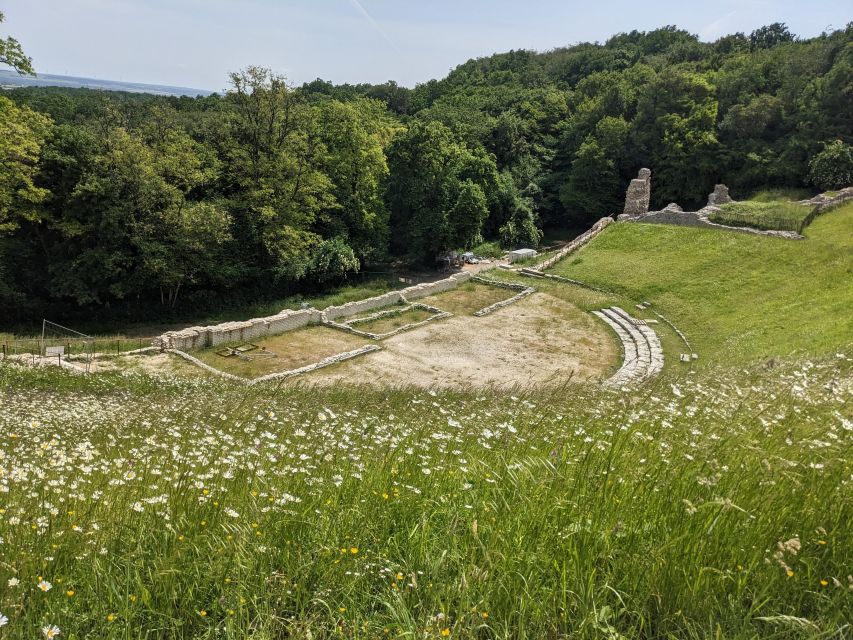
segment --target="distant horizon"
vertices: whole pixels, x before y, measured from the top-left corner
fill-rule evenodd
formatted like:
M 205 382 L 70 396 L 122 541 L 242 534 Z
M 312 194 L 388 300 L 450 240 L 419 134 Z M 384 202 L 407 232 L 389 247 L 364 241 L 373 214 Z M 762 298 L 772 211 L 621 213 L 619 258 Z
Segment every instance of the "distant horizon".
M 96 78 L 84 76 L 47 73 L 38 73 L 34 76 L 18 73 L 11 69 L 0 68 L 0 87 L 12 86 L 17 88 L 34 86 L 47 87 L 86 88 L 105 90 L 126 91 L 138 93 L 148 93 L 154 95 L 185 95 L 190 97 L 211 95 L 218 92 L 201 88 L 151 83 L 132 82 L 107 78 Z M 60 82 L 52 83 L 51 79 L 64 79 L 84 82 Z M 9 84 L 6 84 L 8 78 Z
M 714 3 L 665 0 L 639 10 L 630 0 L 618 0 L 573 6 L 561 0 L 540 0 L 524 3 L 495 0 L 469 0 L 465 3 L 437 0 L 427 5 L 387 0 L 318 0 L 307 7 L 295 0 L 212 0 L 38 0 L 4 0 L 5 23 L 0 26 L 0 36 L 10 34 L 19 40 L 40 74 L 221 92 L 227 87 L 228 73 L 253 65 L 271 68 L 297 86 L 320 77 L 336 84 L 379 84 L 390 81 L 409 88 L 433 79 L 439 79 L 467 60 L 513 50 L 544 52 L 585 42 L 602 42 L 619 33 L 651 30 L 672 24 L 709 42 L 727 34 L 750 31 L 773 22 L 783 22 L 798 36 L 807 39 L 845 26 L 853 17 L 846 0 L 816 0 L 807 6 L 793 0 L 718 0 Z

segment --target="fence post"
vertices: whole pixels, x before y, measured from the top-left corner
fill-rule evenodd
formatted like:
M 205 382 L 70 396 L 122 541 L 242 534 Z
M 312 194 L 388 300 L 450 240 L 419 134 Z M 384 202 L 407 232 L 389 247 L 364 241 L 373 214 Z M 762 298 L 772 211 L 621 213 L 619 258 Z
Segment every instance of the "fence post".
M 120 340 L 117 340 L 117 355 L 120 355 Z

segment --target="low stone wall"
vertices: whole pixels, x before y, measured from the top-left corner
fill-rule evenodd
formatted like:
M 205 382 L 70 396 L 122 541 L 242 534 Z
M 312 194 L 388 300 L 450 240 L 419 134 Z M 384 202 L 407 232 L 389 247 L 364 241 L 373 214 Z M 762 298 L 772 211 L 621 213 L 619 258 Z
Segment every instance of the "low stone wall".
M 254 379 L 245 378 L 219 370 L 209 365 L 181 350 L 175 349 L 168 349 L 164 351 L 178 356 L 215 375 L 251 386 L 256 384 L 300 375 L 381 349 L 378 345 L 367 345 L 357 349 L 328 357 L 318 362 L 296 369 L 273 373 Z
M 664 210 L 651 212 L 637 216 L 627 216 L 623 214 L 618 217 L 618 222 L 661 224 L 706 228 L 744 233 L 789 239 L 804 239 L 802 235 L 792 231 L 772 230 L 765 230 L 747 227 L 732 226 L 711 222 L 708 215 L 721 210 L 716 206 L 707 206 L 697 212 L 687 212 L 668 207 Z
M 522 289 L 519 293 L 512 297 L 495 303 L 473 313 L 474 316 L 479 317 L 488 315 L 500 309 L 513 304 L 530 295 L 536 292 L 536 289 L 532 287 L 527 287 Z
M 518 273 L 524 276 L 537 278 L 548 279 L 571 284 L 592 290 L 598 292 L 606 294 L 611 294 L 612 292 L 578 280 L 556 275 L 543 273 L 535 269 L 523 268 Z
M 816 213 L 822 213 L 838 206 L 848 201 L 853 200 L 853 186 L 843 189 L 834 195 L 830 196 L 825 193 L 820 194 L 810 199 L 799 201 L 799 204 L 806 205 L 812 205 L 816 206 Z
M 435 321 L 451 317 L 453 314 L 431 306 L 417 303 L 396 309 L 378 312 L 365 317 L 355 319 L 341 323 L 333 321 L 325 321 L 323 325 L 373 340 L 382 340 L 406 331 L 411 330 Z M 364 323 L 392 315 L 397 315 L 412 309 L 422 309 L 434 314 L 424 320 L 400 326 L 388 332 L 378 334 L 357 329 L 354 325 L 358 323 Z
M 425 297 L 455 288 L 460 283 L 468 280 L 472 275 L 468 272 L 460 272 L 448 278 L 414 286 L 373 297 L 336 306 L 331 306 L 322 311 L 314 309 L 284 310 L 273 316 L 237 322 L 229 322 L 211 326 L 191 327 L 177 331 L 166 332 L 152 341 L 153 346 L 163 350 L 173 349 L 183 351 L 206 348 L 228 343 L 251 341 L 305 327 L 333 321 L 338 318 L 357 314 Z
M 586 244 L 596 236 L 614 220 L 610 217 L 603 217 L 588 230 L 576 238 L 571 242 L 549 258 L 538 264 L 533 269 L 542 271 L 551 267 L 568 255 Z
M 228 322 L 216 325 L 200 327 L 190 327 L 182 330 L 164 333 L 153 341 L 153 345 L 162 349 L 176 349 L 181 351 L 211 347 L 226 343 L 249 341 L 320 323 L 322 319 L 321 311 L 313 309 L 285 310 L 273 316 L 237 322 Z
M 341 317 L 351 316 L 400 303 L 404 303 L 453 289 L 461 282 L 468 280 L 472 275 L 467 272 L 461 272 L 448 278 L 432 282 L 416 285 L 377 296 L 340 305 L 328 307 L 322 312 L 323 316 L 322 321 L 327 322 L 333 321 Z

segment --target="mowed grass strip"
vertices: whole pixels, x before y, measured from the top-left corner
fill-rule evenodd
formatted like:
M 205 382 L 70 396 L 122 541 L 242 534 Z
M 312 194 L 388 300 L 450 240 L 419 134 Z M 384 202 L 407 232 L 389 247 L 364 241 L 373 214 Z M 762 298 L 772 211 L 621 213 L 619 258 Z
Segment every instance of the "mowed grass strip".
M 664 314 L 685 332 L 704 362 L 742 363 L 801 352 L 805 354 L 826 354 L 853 343 L 853 203 L 819 216 L 805 231 L 806 240 L 796 241 L 717 230 L 633 223 L 611 225 L 591 243 L 553 268 L 551 272 L 605 287 L 636 301 L 650 300 L 654 310 Z
M 276 354 L 275 358 L 260 358 L 248 361 L 235 356 L 225 357 L 215 353 L 227 347 L 235 347 L 243 343 L 225 344 L 193 352 L 192 355 L 219 370 L 246 378 L 256 378 L 267 374 L 295 369 L 315 363 L 327 357 L 356 349 L 371 342 L 364 338 L 338 330 L 322 326 L 314 326 L 287 332 L 266 338 L 247 341 Z M 257 356 L 261 349 L 246 352 L 246 356 Z
M 744 201 L 725 204 L 720 207 L 722 211 L 711 214 L 708 218 L 713 222 L 733 226 L 747 226 L 760 229 L 775 230 L 785 230 L 799 232 L 804 222 L 815 207 L 805 206 L 792 202 Z
M 423 304 L 439 308 L 457 315 L 469 315 L 499 301 L 507 299 L 515 295 L 514 291 L 477 282 L 469 281 L 459 285 L 457 288 L 418 300 Z

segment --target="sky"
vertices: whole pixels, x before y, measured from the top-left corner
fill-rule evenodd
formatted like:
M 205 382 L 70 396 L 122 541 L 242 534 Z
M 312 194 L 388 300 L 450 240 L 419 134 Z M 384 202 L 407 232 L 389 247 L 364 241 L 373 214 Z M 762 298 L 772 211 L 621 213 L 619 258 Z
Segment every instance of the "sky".
M 666 0 L 659 2 L 645 0 L 353 0 L 0 0 L 0 11 L 6 14 L 6 22 L 0 25 L 0 36 L 14 35 L 32 59 L 37 72 L 218 90 L 226 88 L 228 73 L 250 65 L 270 67 L 297 85 L 318 77 L 338 83 L 381 82 L 392 80 L 406 86 L 445 76 L 454 67 L 472 58 L 515 49 L 546 50 L 585 41 L 603 41 L 617 32 L 652 29 L 672 23 L 708 41 L 739 30 L 746 33 L 771 22 L 786 22 L 792 32 L 808 38 L 827 30 L 840 28 L 853 19 L 853 0 Z

